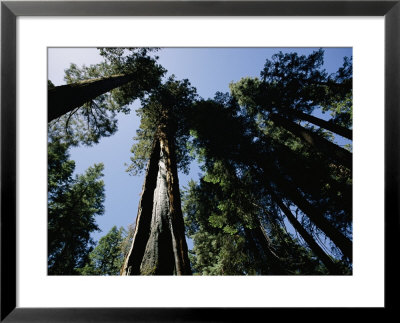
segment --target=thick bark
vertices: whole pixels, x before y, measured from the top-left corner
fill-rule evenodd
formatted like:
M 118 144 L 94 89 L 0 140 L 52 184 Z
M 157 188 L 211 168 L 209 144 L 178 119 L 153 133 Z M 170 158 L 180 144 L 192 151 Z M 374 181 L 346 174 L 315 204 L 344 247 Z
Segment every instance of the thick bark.
M 191 275 L 191 270 L 188 255 L 181 204 L 177 168 L 174 147 L 166 134 L 165 127 L 161 127 L 162 131 L 158 131 L 146 173 L 142 196 L 140 203 L 136 225 L 131 249 L 125 261 L 121 275 Z
M 134 74 L 130 74 L 126 75 L 116 75 L 100 78 L 87 80 L 75 83 L 55 87 L 48 90 L 48 122 L 49 122 L 67 113 L 77 107 L 81 106 L 85 103 L 94 99 L 100 95 L 134 80 L 135 76 Z
M 181 206 L 181 202 L 176 158 L 174 140 L 168 129 L 167 125 L 160 128 L 160 146 L 162 151 L 165 156 L 166 174 L 166 179 L 168 188 L 169 206 L 170 228 L 172 236 L 173 250 L 175 258 L 175 267 L 177 275 L 191 275 L 191 270 L 188 255 L 188 249 L 185 237 L 185 232 L 183 216 Z
M 172 275 L 175 271 L 175 259 L 173 249 L 172 237 L 170 227 L 170 210 L 167 179 L 167 172 L 165 164 L 165 157 L 162 150 L 161 152 L 157 180 L 157 184 L 154 193 L 152 216 L 150 228 L 150 235 L 148 239 L 142 262 L 140 268 L 140 273 L 143 275 Z
M 352 140 L 352 130 L 346 128 L 329 121 L 326 121 L 322 119 L 316 117 L 293 109 L 283 109 L 282 112 L 288 115 L 314 124 L 320 127 L 330 131 L 348 139 Z
M 282 117 L 275 114 L 271 114 L 270 119 L 276 124 L 282 127 L 291 132 L 311 146 L 315 148 L 320 151 L 333 160 L 346 167 L 352 170 L 352 153 L 340 147 L 315 133 L 287 119 Z
M 303 227 L 288 208 L 284 204 L 280 199 L 273 195 L 274 200 L 278 205 L 279 207 L 284 213 L 290 222 L 293 226 L 299 233 L 310 248 L 314 253 L 324 264 L 331 274 L 337 275 L 342 273 L 338 267 L 332 260 L 322 249 L 316 242 L 313 238 Z
M 275 174 L 271 175 L 273 180 L 281 191 L 317 226 L 320 230 L 324 232 L 337 247 L 342 251 L 343 255 L 347 257 L 351 260 L 352 258 L 352 243 L 350 239 L 345 236 L 327 220 L 321 212 L 303 197 L 301 193 L 294 187 L 295 186 L 278 175 Z
M 141 198 L 139 203 L 135 229 L 133 238 L 131 248 L 125 260 L 124 265 L 121 271 L 121 275 L 140 275 L 140 268 L 148 239 L 149 239 L 151 222 L 153 209 L 153 199 L 158 177 L 160 154 L 160 147 L 159 140 L 155 139 L 153 144 L 149 162 L 147 166 L 146 173 L 142 190 Z

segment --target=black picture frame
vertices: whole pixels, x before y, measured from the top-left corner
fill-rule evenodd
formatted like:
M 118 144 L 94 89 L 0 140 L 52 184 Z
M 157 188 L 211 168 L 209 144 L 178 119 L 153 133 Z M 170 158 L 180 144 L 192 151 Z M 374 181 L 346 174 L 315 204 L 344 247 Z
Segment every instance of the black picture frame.
M 244 321 L 252 321 L 251 317 L 264 317 L 270 314 L 265 311 L 285 311 L 285 315 L 292 313 L 292 309 L 244 308 L 59 308 L 16 308 L 16 275 L 16 161 L 16 20 L 18 16 L 384 16 L 385 20 L 385 182 L 385 306 L 384 311 L 396 308 L 393 292 L 397 290 L 399 280 L 394 272 L 397 267 L 394 262 L 398 253 L 394 239 L 399 236 L 399 184 L 400 146 L 399 142 L 400 86 L 400 0 L 390 1 L 364 1 L 276 1 L 260 0 L 258 1 L 61 1 L 1 1 L 1 8 L 1 245 L 1 322 L 177 322 L 225 322 L 242 321 L 244 316 L 249 317 Z M 379 314 L 381 320 L 381 309 L 375 309 Z M 306 310 L 296 309 L 302 313 Z

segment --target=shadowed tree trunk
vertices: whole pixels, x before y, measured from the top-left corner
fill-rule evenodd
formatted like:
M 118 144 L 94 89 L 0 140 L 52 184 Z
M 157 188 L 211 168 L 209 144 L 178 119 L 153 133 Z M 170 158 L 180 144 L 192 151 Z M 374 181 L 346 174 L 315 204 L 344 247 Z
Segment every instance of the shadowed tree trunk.
M 257 227 L 253 229 L 249 229 L 244 226 L 244 230 L 250 247 L 257 256 L 261 259 L 265 258 L 265 262 L 266 261 L 270 267 L 270 271 L 264 272 L 264 268 L 261 269 L 261 274 L 283 275 L 287 273 L 280 263 L 280 259 L 279 258 L 274 251 L 272 246 L 271 241 L 264 229 L 260 223 Z
M 271 114 L 270 118 L 275 124 L 284 128 L 292 133 L 298 137 L 311 146 L 317 149 L 333 160 L 348 168 L 348 169 L 352 169 L 352 153 L 344 149 L 329 141 L 315 133 L 287 119 L 282 117 L 275 114 Z
M 181 202 L 178 177 L 176 156 L 175 152 L 174 137 L 169 128 L 167 123 L 160 127 L 160 144 L 161 150 L 165 157 L 167 189 L 169 201 L 169 218 L 172 237 L 173 250 L 175 258 L 176 274 L 179 275 L 191 275 L 191 270 L 188 255 L 188 249 L 185 237 L 185 232 L 183 216 L 181 206 Z
M 312 165 L 307 165 L 309 158 L 304 158 L 295 153 L 287 146 L 281 143 L 275 142 L 277 149 L 281 154 L 279 158 L 274 160 L 276 161 L 287 176 L 288 175 L 301 191 L 306 192 L 312 195 L 315 194 L 311 188 L 316 188 L 321 187 L 321 180 L 323 180 L 324 184 L 329 184 L 332 190 L 338 192 L 342 192 L 341 200 L 343 209 L 351 215 L 352 209 L 352 185 L 335 180 L 326 169 L 322 171 L 322 166 L 318 166 L 319 162 Z M 320 196 L 319 195 L 314 198 L 319 200 Z M 321 188 L 317 192 L 321 193 Z M 296 168 L 291 167 L 295 164 Z
M 308 202 L 295 188 L 291 187 L 285 183 L 285 189 L 284 191 L 287 195 L 289 199 L 293 201 L 315 225 L 329 237 L 342 252 L 344 255 L 350 259 L 352 259 L 352 242 L 346 237 L 327 220 L 320 211 Z
M 140 274 L 145 275 L 171 275 L 175 273 L 175 262 L 173 242 L 171 233 L 170 212 L 170 203 L 168 193 L 167 173 L 166 164 L 166 157 L 161 149 L 159 164 L 159 167 L 156 187 L 154 191 L 152 216 L 150 228 L 150 234 L 146 246 L 140 268 Z
M 352 242 L 326 219 L 321 211 L 310 203 L 298 190 L 293 184 L 285 179 L 276 172 L 272 171 L 264 175 L 266 180 L 270 179 L 276 184 L 279 191 L 281 192 L 299 208 L 315 225 L 330 238 L 335 245 L 342 251 L 343 255 L 347 257 L 351 260 L 352 258 Z M 268 167 L 264 168 L 265 172 L 268 172 Z M 273 192 L 273 191 L 269 186 L 269 191 Z
M 277 191 L 281 193 L 294 203 L 319 229 L 327 235 L 330 239 L 342 252 L 344 256 L 352 260 L 352 241 L 335 227 L 331 223 L 324 215 L 324 212 L 317 207 L 311 204 L 302 194 L 296 186 L 282 175 L 274 163 L 269 160 L 267 156 L 260 155 L 257 151 L 250 150 L 247 154 L 239 154 L 233 157 L 237 161 L 247 164 L 249 163 L 249 156 L 251 156 L 251 162 L 256 164 L 257 172 L 261 169 L 264 174 L 262 179 L 269 190 L 276 191 L 271 189 L 270 184 L 272 182 Z
M 330 121 L 326 121 L 322 119 L 316 117 L 293 109 L 282 109 L 281 111 L 286 114 L 293 117 L 306 121 L 337 134 L 348 139 L 352 140 L 352 130 L 346 128 L 336 124 Z
M 322 249 L 315 241 L 313 238 L 303 227 L 288 208 L 284 204 L 281 200 L 274 195 L 272 195 L 274 200 L 278 205 L 279 207 L 284 213 L 290 222 L 293 226 L 299 233 L 310 248 L 314 253 L 323 263 L 332 275 L 333 274 L 338 275 L 342 273 L 335 263 L 332 260 Z
M 107 77 L 92 79 L 65 85 L 55 87 L 48 90 L 48 122 L 49 122 L 69 112 L 75 108 L 80 106 L 111 90 L 134 80 L 135 76 L 134 74 L 130 74 L 126 75 L 115 75 Z
M 139 203 L 135 229 L 131 247 L 129 252 L 125 260 L 121 273 L 123 275 L 140 275 L 140 268 L 148 239 L 149 239 L 151 222 L 152 216 L 154 191 L 156 187 L 159 169 L 160 151 L 159 139 L 155 139 L 153 143 L 151 154 L 147 167 L 141 196 Z

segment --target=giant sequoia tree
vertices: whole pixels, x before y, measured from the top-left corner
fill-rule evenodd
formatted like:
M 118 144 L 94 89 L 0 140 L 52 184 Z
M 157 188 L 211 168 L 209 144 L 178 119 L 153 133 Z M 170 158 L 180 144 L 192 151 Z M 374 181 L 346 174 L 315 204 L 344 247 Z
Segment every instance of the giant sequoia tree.
M 192 105 L 196 95 L 195 90 L 187 80 L 178 81 L 171 77 L 163 84 L 154 90 L 148 98 L 142 101 L 141 116 L 141 125 L 138 135 L 138 141 L 131 150 L 135 153 L 130 170 L 136 172 L 142 170 L 147 159 L 148 161 L 144 183 L 136 221 L 136 226 L 132 246 L 124 265 L 122 275 L 135 275 L 139 274 L 154 275 L 176 274 L 181 275 L 191 274 L 182 213 L 178 176 L 178 167 L 185 169 L 188 164 L 188 156 L 186 150 L 186 141 L 189 136 L 186 117 L 186 110 Z
M 142 102 L 137 112 L 141 122 L 132 151 L 134 155 L 129 170 L 134 174 L 146 171 L 130 248 L 127 252 L 121 271 L 121 275 L 187 275 L 192 273 L 187 250 L 177 169 L 187 171 L 193 155 L 197 155 L 202 164 L 203 173 L 199 183 L 191 183 L 184 195 L 183 204 L 186 217 L 186 233 L 194 240 L 194 248 L 190 255 L 193 272 L 199 274 L 235 275 L 250 274 L 347 274 L 351 272 L 352 250 L 352 152 L 338 145 L 332 140 L 337 134 L 351 144 L 352 96 L 352 63 L 348 58 L 336 73 L 329 75 L 322 69 L 323 51 L 319 50 L 308 56 L 279 53 L 266 62 L 260 78 L 245 78 L 230 86 L 231 94 L 217 93 L 214 99 L 201 100 L 188 80 L 179 81 L 172 77 L 161 82 L 160 78 L 165 71 L 144 50 L 101 49 L 106 61 L 101 64 L 80 69 L 73 65 L 66 72 L 66 79 L 75 85 L 64 89 L 77 91 L 80 100 L 93 100 L 81 109 L 74 108 L 62 117 L 50 122 L 50 135 L 64 138 L 64 142 L 71 144 L 82 142 L 86 144 L 97 143 L 100 137 L 110 135 L 116 131 L 116 111 L 128 112 L 128 104 L 138 97 Z M 131 82 L 116 88 L 108 94 L 97 95 L 130 80 L 138 70 L 144 76 L 143 83 Z M 322 118 L 320 112 L 331 112 L 331 118 Z
M 98 142 L 100 138 L 114 133 L 117 129 L 116 112 L 129 113 L 128 105 L 136 99 L 142 97 L 158 84 L 165 70 L 156 63 L 156 58 L 149 56 L 152 49 L 120 48 L 102 48 L 99 53 L 106 59 L 103 63 L 80 68 L 73 64 L 66 71 L 65 79 L 68 85 L 56 87 L 49 81 L 49 102 L 48 109 L 49 115 L 48 142 L 48 262 L 49 274 L 80 274 L 84 265 L 93 260 L 88 256 L 95 244 L 89 234 L 99 229 L 93 217 L 103 214 L 104 185 L 101 180 L 103 164 L 95 165 L 83 175 L 73 178 L 74 162 L 68 160 L 68 148 L 79 143 L 90 145 Z
M 87 144 L 97 143 L 100 137 L 110 135 L 116 131 L 115 111 L 129 112 L 126 105 L 141 97 L 143 108 L 138 112 L 142 118 L 142 131 L 138 133 L 140 138 L 134 160 L 133 169 L 138 166 L 140 170 L 150 157 L 132 245 L 132 251 L 127 258 L 127 266 L 124 270 L 123 274 L 191 274 L 187 252 L 180 198 L 177 167 L 187 168 L 188 157 L 183 148 L 189 131 L 180 117 L 184 109 L 192 104 L 195 94 L 188 81 L 177 82 L 171 78 L 162 85 L 158 80 L 165 70 L 148 57 L 146 49 L 138 50 L 134 49 L 127 53 L 126 49 L 107 48 L 101 49 L 101 53 L 106 59 L 105 63 L 79 69 L 73 64 L 66 72 L 67 83 L 76 82 L 67 86 L 49 89 L 50 109 L 54 108 L 52 104 L 61 105 L 71 111 L 50 123 L 50 135 L 62 138 L 69 144 L 76 144 L 80 142 Z M 110 94 L 98 95 L 126 82 L 131 83 L 116 89 Z M 134 76 L 138 78 L 138 68 L 141 75 L 141 82 L 131 82 Z M 92 101 L 81 109 L 79 105 L 88 100 Z M 115 77 L 115 72 L 124 73 Z M 148 147 L 149 138 L 153 144 Z M 75 94 L 77 98 L 69 98 Z M 143 95 L 147 92 L 148 96 Z

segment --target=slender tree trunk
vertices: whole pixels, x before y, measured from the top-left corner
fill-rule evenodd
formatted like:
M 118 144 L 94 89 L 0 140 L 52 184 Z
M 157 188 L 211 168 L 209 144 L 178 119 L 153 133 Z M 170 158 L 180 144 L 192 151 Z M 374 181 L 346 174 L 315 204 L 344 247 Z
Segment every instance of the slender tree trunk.
M 286 114 L 302 120 L 307 121 L 316 125 L 320 127 L 330 131 L 348 139 L 352 140 L 352 130 L 346 128 L 329 121 L 326 121 L 322 119 L 316 117 L 293 109 L 282 109 L 281 111 Z
M 319 170 L 319 165 L 322 161 L 313 165 L 307 165 L 308 160 L 305 158 L 295 153 L 286 145 L 276 142 L 277 148 L 282 155 L 276 161 L 283 170 L 285 174 L 289 175 L 302 191 L 312 194 L 311 187 L 321 187 L 321 180 L 324 184 L 328 184 L 331 188 L 332 192 L 339 191 L 343 192 L 345 197 L 340 198 L 346 201 L 350 200 L 350 205 L 346 202 L 346 212 L 351 212 L 352 184 L 341 183 L 333 178 L 326 169 L 323 171 Z M 293 160 L 296 164 L 296 170 L 292 169 Z M 318 195 L 315 199 L 320 199 Z M 318 168 L 318 172 L 316 172 L 316 168 Z
M 333 160 L 350 169 L 352 169 L 352 153 L 323 138 L 317 134 L 287 119 L 282 117 L 275 114 L 271 114 L 270 118 L 273 122 L 291 132 L 296 136 L 303 140 L 308 144 L 317 149 Z
M 262 169 L 264 173 L 264 180 L 269 190 L 271 190 L 270 184 L 271 180 L 277 187 L 277 190 L 281 192 L 290 199 L 293 203 L 297 205 L 300 210 L 307 215 L 307 216 L 319 229 L 327 235 L 338 248 L 342 251 L 343 255 L 347 257 L 351 260 L 352 258 L 352 241 L 344 235 L 327 220 L 321 210 L 311 204 L 294 185 L 281 174 L 273 162 L 262 156 L 255 151 L 250 153 L 250 154 L 257 167 Z M 248 164 L 248 160 L 247 158 L 242 161 Z
M 352 258 L 352 244 L 351 240 L 344 235 L 336 228 L 324 217 L 323 213 L 310 203 L 297 189 L 293 184 L 286 180 L 281 176 L 271 171 L 270 176 L 271 180 L 277 185 L 278 189 L 282 192 L 322 231 L 326 234 L 335 245 L 342 251 L 343 255 L 347 257 L 351 260 Z M 273 191 L 270 187 L 269 191 Z
M 98 96 L 134 80 L 135 76 L 134 74 L 129 74 L 127 75 L 115 75 L 107 77 L 92 79 L 55 87 L 48 90 L 48 122 L 49 122 L 67 113 L 77 107 L 81 106 L 85 103 L 94 99 Z
M 332 261 L 331 257 L 329 257 L 315 241 L 312 236 L 308 233 L 298 221 L 289 209 L 284 204 L 279 198 L 273 195 L 273 200 L 277 203 L 279 207 L 284 213 L 290 222 L 293 226 L 299 233 L 310 248 L 314 253 L 324 264 L 331 274 L 337 275 L 342 273 L 341 272 L 337 265 Z
M 254 249 L 260 254 L 260 258 L 265 258 L 268 263 L 272 272 L 262 272 L 262 274 L 268 274 L 279 275 L 288 274 L 282 266 L 281 266 L 279 257 L 277 256 L 272 247 L 271 241 L 264 229 L 261 223 L 254 229 L 249 229 L 245 227 L 244 228 L 246 236 L 250 239 L 251 244 Z M 260 253 L 259 247 L 262 251 Z

